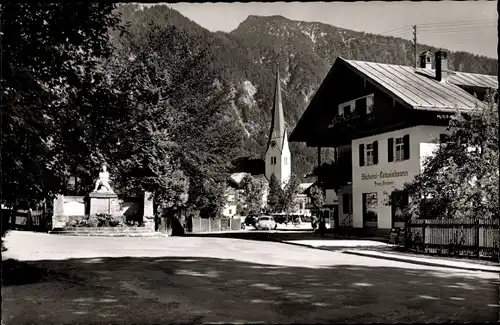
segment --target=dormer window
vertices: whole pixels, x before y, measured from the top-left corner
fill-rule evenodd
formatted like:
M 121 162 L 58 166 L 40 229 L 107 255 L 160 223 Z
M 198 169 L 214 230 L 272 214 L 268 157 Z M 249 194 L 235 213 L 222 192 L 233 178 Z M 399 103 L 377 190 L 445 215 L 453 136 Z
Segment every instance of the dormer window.
M 366 96 L 366 110 L 367 114 L 371 114 L 373 112 L 374 100 L 374 94 L 373 94 Z
M 351 112 L 351 105 L 347 105 L 343 107 L 343 115 L 345 116 L 349 116 Z
M 360 115 L 370 114 L 373 110 L 374 98 L 374 93 L 369 95 L 365 96 L 352 100 L 348 102 L 341 103 L 338 107 L 338 115 L 340 116 L 347 117 L 351 116 L 355 112 Z
M 351 102 L 347 102 L 339 105 L 339 115 L 342 116 L 346 117 L 351 115 L 352 111 L 353 111 L 352 107 Z

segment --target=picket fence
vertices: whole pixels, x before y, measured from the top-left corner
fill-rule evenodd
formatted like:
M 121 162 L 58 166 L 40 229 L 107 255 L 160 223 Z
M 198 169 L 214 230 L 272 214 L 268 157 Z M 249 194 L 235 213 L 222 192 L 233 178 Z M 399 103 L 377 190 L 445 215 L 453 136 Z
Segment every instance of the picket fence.
M 468 219 L 453 219 L 411 220 L 408 224 L 408 231 L 407 235 L 409 248 L 411 248 L 429 253 L 446 254 L 486 257 L 494 257 L 498 256 L 499 252 L 500 232 L 498 219 Z
M 192 218 L 192 228 L 191 233 L 200 233 L 213 232 L 235 230 L 240 230 L 241 228 L 242 218 L 224 218 L 220 219 L 198 218 Z
M 12 210 L 8 209 L 2 209 L 2 218 L 5 219 L 5 225 L 8 224 L 11 229 L 19 229 L 33 231 L 39 231 L 44 232 L 50 230 L 52 225 L 52 215 L 48 213 L 41 210 L 17 210 L 15 220 L 15 224 L 11 224 L 12 219 L 11 216 Z

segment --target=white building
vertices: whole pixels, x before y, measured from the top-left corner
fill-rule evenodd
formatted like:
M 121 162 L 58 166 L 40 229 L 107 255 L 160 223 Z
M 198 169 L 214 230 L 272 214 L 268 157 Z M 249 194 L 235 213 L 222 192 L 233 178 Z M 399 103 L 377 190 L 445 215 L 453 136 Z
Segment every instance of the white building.
M 401 213 L 388 203 L 389 195 L 396 195 L 407 201 L 408 195 L 400 191 L 404 183 L 412 180 L 422 169 L 424 158 L 431 154 L 445 134 L 450 116 L 457 111 L 471 111 L 481 103 L 488 88 L 498 88 L 498 79 L 494 76 L 450 71 L 447 67 L 447 52 L 437 52 L 435 56 L 435 69 L 431 69 L 429 52 L 424 52 L 421 57 L 421 68 L 348 60 L 338 58 L 312 100 L 290 137 L 290 141 L 306 142 L 307 146 L 336 148 L 336 160 L 340 166 L 335 175 L 327 175 L 338 180 L 337 192 L 339 203 L 339 221 L 346 220 L 355 228 L 389 229 L 401 225 Z

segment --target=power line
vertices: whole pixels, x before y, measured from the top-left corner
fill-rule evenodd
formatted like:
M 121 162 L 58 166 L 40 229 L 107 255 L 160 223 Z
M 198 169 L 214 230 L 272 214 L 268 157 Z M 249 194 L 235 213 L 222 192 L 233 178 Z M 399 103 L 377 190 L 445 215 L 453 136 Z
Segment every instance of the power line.
M 476 28 L 486 27 L 493 26 L 498 26 L 498 24 L 493 23 L 489 22 L 489 23 L 476 24 L 472 25 L 464 25 L 446 26 L 442 26 L 434 27 L 424 26 L 420 28 L 423 30 L 438 30 L 457 29 Z
M 444 33 L 444 34 L 452 32 L 458 32 L 463 33 L 461 32 L 480 31 L 492 31 L 497 29 L 493 27 L 495 26 L 488 26 L 486 27 L 471 28 L 463 29 L 457 29 L 437 30 L 427 30 L 421 31 L 422 33 L 427 34 L 440 34 Z
M 407 30 L 403 31 L 390 34 L 384 35 L 387 36 L 393 36 L 404 35 L 412 32 L 412 29 Z
M 486 19 L 484 20 L 455 21 L 444 22 L 430 23 L 426 23 L 418 24 L 419 30 L 426 31 L 431 30 L 433 31 L 451 29 L 459 27 L 467 28 L 476 27 L 495 27 L 497 20 L 495 19 Z M 382 36 L 388 36 L 393 37 L 399 35 L 403 35 L 410 32 L 412 30 L 412 26 L 407 25 L 384 32 L 378 34 Z
M 465 31 L 450 31 L 439 33 L 421 33 L 421 35 L 433 37 L 433 36 L 442 37 L 446 37 L 456 35 L 469 35 L 473 34 L 478 36 L 487 35 L 495 35 L 497 34 L 492 31 L 488 31 L 482 30 L 483 31 L 473 30 L 469 30 Z
M 496 19 L 487 19 L 485 20 L 479 20 L 459 21 L 451 21 L 445 22 L 431 23 L 427 23 L 417 24 L 420 26 L 431 26 L 450 25 L 463 25 L 474 24 L 484 22 L 494 22 L 498 20 Z
M 379 35 L 383 35 L 390 34 L 396 32 L 396 33 L 402 30 L 410 30 L 411 28 L 411 26 L 405 26 L 398 28 L 384 32 L 383 33 L 379 33 Z

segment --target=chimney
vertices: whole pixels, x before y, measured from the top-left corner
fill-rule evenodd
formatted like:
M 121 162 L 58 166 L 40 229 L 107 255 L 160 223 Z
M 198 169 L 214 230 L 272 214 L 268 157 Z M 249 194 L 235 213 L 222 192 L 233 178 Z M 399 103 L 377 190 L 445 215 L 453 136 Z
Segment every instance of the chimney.
M 435 54 L 435 72 L 436 80 L 441 81 L 445 80 L 448 73 L 448 69 L 447 52 L 443 51 L 437 51 Z
M 431 69 L 432 69 L 432 64 L 430 50 L 423 52 L 420 55 L 420 68 Z

